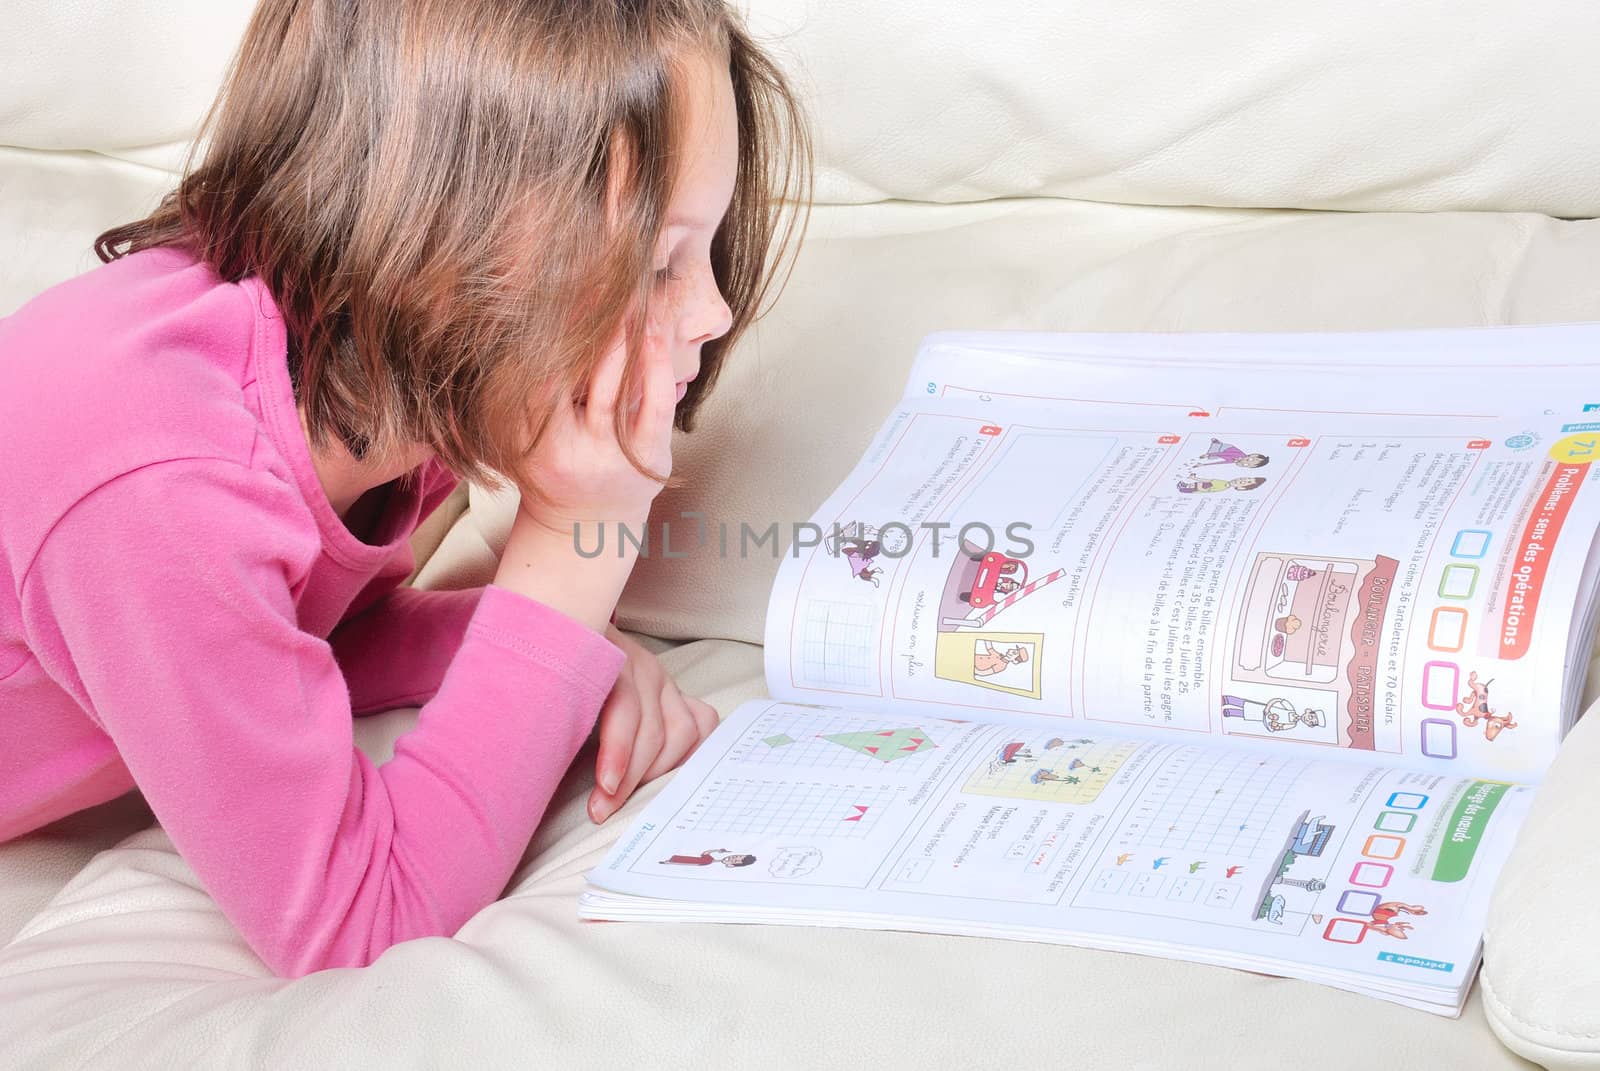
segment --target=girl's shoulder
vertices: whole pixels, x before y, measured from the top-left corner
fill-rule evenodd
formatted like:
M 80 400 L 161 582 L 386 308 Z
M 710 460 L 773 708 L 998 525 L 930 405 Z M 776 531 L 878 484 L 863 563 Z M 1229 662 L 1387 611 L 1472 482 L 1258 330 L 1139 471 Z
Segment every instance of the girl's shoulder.
M 173 459 L 212 458 L 252 465 L 259 461 L 264 411 L 293 404 L 284 361 L 281 321 L 258 283 L 228 283 L 184 249 L 159 248 L 128 255 L 46 290 L 0 323 L 0 503 L 9 544 L 27 528 L 24 517 L 47 525 L 93 489 L 125 473 Z

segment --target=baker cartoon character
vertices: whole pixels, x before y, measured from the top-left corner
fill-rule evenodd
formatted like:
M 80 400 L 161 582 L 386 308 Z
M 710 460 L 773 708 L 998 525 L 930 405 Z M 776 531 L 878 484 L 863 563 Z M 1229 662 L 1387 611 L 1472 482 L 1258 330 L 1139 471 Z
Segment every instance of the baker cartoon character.
M 1028 662 L 1028 652 L 1019 644 L 1003 650 L 996 648 L 992 642 L 987 640 L 979 640 L 980 649 L 976 652 L 974 658 L 974 675 L 979 676 L 990 676 L 1002 672 L 1011 665 L 1019 665 Z
M 1265 702 L 1225 694 L 1222 698 L 1222 713 L 1224 717 L 1259 722 L 1270 732 L 1274 733 L 1287 731 L 1301 724 L 1311 728 L 1320 728 L 1326 724 L 1325 715 L 1319 710 L 1309 708 L 1303 711 L 1297 711 L 1293 704 L 1283 698 L 1275 698 Z

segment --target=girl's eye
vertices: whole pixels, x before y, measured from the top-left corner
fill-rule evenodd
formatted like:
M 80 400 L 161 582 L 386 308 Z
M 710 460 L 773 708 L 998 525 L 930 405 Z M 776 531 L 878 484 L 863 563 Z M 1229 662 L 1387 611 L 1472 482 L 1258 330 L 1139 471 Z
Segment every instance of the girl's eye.
M 681 275 L 673 271 L 670 265 L 655 271 L 655 278 L 658 285 L 673 281 L 679 280 Z

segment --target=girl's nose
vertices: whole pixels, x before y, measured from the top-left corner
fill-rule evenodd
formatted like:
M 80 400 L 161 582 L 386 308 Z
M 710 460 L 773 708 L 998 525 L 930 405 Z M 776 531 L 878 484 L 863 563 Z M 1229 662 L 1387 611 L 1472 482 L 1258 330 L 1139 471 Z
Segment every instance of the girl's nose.
M 691 339 L 691 345 L 697 346 L 723 336 L 731 328 L 732 316 L 730 307 L 713 279 L 702 291 L 701 306 L 696 310 L 695 327 L 696 334 Z

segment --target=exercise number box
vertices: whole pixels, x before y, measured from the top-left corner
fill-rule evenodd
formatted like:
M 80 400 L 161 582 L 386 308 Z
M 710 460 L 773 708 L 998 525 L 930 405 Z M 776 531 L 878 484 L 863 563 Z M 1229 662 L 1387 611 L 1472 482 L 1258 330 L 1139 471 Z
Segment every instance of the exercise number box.
M 1392 860 L 1399 858 L 1403 852 L 1406 843 L 1405 838 L 1383 834 L 1374 834 L 1369 836 L 1362 850 L 1362 855 L 1375 859 Z
M 1410 832 L 1415 824 L 1417 816 L 1414 812 L 1392 811 L 1385 811 L 1380 813 L 1375 824 L 1375 828 L 1382 832 L 1402 834 Z
M 1328 922 L 1323 935 L 1325 940 L 1345 944 L 1360 944 L 1368 931 L 1366 923 L 1361 920 L 1336 917 Z
M 1457 532 L 1452 544 L 1451 557 L 1467 559 L 1481 559 L 1486 555 L 1492 535 L 1490 531 L 1467 529 Z
M 1438 592 L 1440 597 L 1457 600 L 1466 600 L 1471 598 L 1478 582 L 1479 570 L 1477 566 L 1457 563 L 1451 563 L 1445 567 L 1439 583 Z
M 1340 913 L 1358 915 L 1370 915 L 1382 900 L 1381 896 L 1377 892 L 1358 890 L 1345 890 L 1338 902 L 1337 909 Z
M 1449 653 L 1459 652 L 1463 648 L 1467 631 L 1468 614 L 1463 608 L 1446 606 L 1436 608 L 1431 615 L 1427 644 L 1432 650 Z
M 1386 863 L 1361 861 L 1354 866 L 1350 878 L 1351 884 L 1371 889 L 1382 888 L 1388 885 L 1393 875 L 1393 867 Z
M 1460 687 L 1460 667 L 1454 663 L 1441 661 L 1429 661 L 1424 664 L 1422 675 L 1422 704 L 1431 710 L 1453 710 Z

